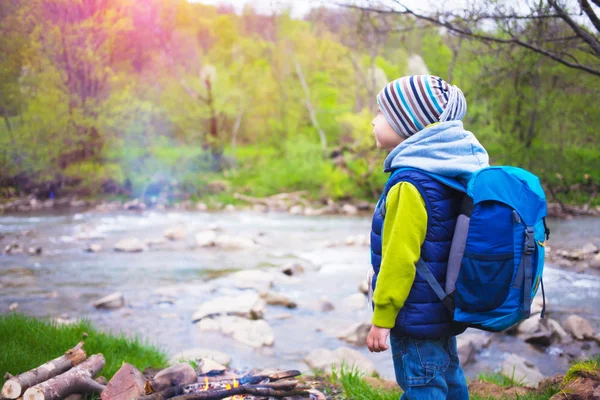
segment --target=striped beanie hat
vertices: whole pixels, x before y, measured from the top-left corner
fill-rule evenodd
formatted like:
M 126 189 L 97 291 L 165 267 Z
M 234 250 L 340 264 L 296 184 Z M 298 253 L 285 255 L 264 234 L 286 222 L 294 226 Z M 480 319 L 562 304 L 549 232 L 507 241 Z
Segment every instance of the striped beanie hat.
M 386 85 L 377 96 L 378 104 L 389 123 L 398 134 L 407 138 L 420 131 L 432 123 L 456 120 L 461 120 L 465 115 L 467 108 L 466 100 L 461 90 L 456 86 L 451 86 L 445 81 L 438 77 L 429 75 L 406 76 L 395 80 Z

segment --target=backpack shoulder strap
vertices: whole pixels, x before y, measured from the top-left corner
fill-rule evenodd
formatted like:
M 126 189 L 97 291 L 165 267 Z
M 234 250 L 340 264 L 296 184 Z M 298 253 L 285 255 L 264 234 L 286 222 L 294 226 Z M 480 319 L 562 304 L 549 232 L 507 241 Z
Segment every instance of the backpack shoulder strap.
M 435 278 L 430 270 L 422 259 L 419 259 L 415 267 L 426 280 L 430 286 L 434 291 L 445 307 L 453 314 L 455 307 L 453 298 L 449 295 L 445 293 L 441 286 Z

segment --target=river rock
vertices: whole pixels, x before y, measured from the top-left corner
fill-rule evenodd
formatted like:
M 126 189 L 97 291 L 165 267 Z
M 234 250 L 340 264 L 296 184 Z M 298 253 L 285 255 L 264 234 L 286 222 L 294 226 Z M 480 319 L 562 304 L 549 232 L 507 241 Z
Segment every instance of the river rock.
M 594 244 L 592 243 L 588 243 L 584 245 L 581 250 L 580 250 L 583 254 L 588 255 L 596 254 L 600 252 L 600 248 Z
M 475 361 L 476 353 L 489 346 L 492 339 L 491 335 L 474 331 L 468 331 L 456 337 L 457 339 L 457 346 L 459 358 L 461 365 L 464 366 L 471 362 Z
M 361 281 L 358 288 L 359 292 L 365 295 L 368 295 L 369 291 L 369 283 L 367 279 L 365 279 Z
M 204 331 L 219 330 L 224 334 L 232 337 L 236 340 L 249 346 L 256 348 L 267 346 L 272 346 L 274 343 L 274 335 L 271 327 L 265 320 L 249 320 L 245 318 L 234 316 L 221 316 L 219 317 L 202 319 L 199 324 L 199 329 Z
M 194 323 L 204 318 L 219 315 L 234 315 L 246 318 L 262 318 L 264 314 L 266 305 L 264 300 L 260 298 L 258 294 L 254 292 L 248 292 L 235 296 L 229 296 L 217 297 L 203 303 L 197 310 L 192 317 Z
M 596 254 L 589 262 L 589 267 L 592 268 L 596 269 L 600 269 L 600 254 Z
M 89 244 L 86 249 L 86 252 L 95 253 L 102 251 L 102 247 L 100 244 L 94 243 L 93 244 Z
M 18 243 L 11 243 L 7 245 L 6 245 L 4 249 L 4 253 L 7 254 L 12 255 L 19 254 L 23 253 L 23 247 Z
M 124 298 L 121 292 L 116 292 L 93 302 L 92 305 L 97 308 L 110 309 L 115 309 L 120 308 L 124 306 Z
M 582 340 L 588 338 L 593 338 L 594 334 L 594 331 L 590 323 L 585 319 L 577 315 L 570 315 L 565 321 L 563 325 L 566 332 L 572 335 L 576 340 Z
M 145 210 L 146 208 L 146 204 L 142 202 L 142 201 L 138 199 L 134 199 L 123 204 L 123 209 L 127 210 L 138 211 Z
M 165 230 L 163 234 L 166 239 L 173 241 L 184 239 L 187 233 L 185 227 L 181 226 L 175 226 L 177 227 L 172 227 L 166 230 Z
M 304 210 L 303 206 L 299 205 L 292 205 L 288 210 L 289 213 L 295 215 L 301 215 L 304 211 Z
M 30 255 L 37 256 L 41 255 L 43 251 L 42 247 L 38 246 L 28 247 L 28 254 Z
M 337 336 L 340 339 L 352 344 L 360 346 L 366 346 L 366 340 L 368 336 L 371 329 L 372 323 L 359 323 L 348 327 L 340 332 Z
M 322 312 L 327 312 L 332 311 L 336 308 L 335 307 L 329 300 L 326 296 L 322 296 L 319 300 L 319 301 L 316 308 Z
M 502 367 L 501 374 L 517 382 L 521 382 L 524 386 L 536 389 L 541 381 L 545 379 L 545 377 L 533 363 L 526 359 L 515 354 L 510 354 L 503 363 Z
M 221 248 L 228 249 L 237 250 L 252 249 L 257 247 L 257 244 L 251 239 L 246 238 L 242 237 L 238 237 L 229 235 L 219 235 L 214 240 L 214 245 Z
M 534 315 L 524 320 L 519 324 L 517 328 L 517 332 L 521 334 L 531 334 L 539 331 L 542 327 L 542 320 L 539 315 Z
M 301 274 L 304 273 L 304 267 L 299 263 L 290 263 L 285 265 L 281 268 L 281 272 L 286 275 L 289 276 L 296 276 Z
M 549 346 L 552 341 L 553 332 L 545 326 L 545 321 L 541 319 L 539 315 L 536 314 L 525 320 L 520 323 L 517 328 L 517 332 L 521 335 L 519 336 L 528 343 Z
M 462 335 L 457 337 L 457 349 L 460 365 L 464 367 L 466 365 L 475 360 L 476 349 L 473 343 L 467 339 L 461 338 Z
M 231 274 L 229 277 L 236 286 L 241 289 L 254 289 L 260 292 L 264 292 L 271 288 L 273 285 L 274 278 L 272 274 L 262 270 L 244 270 Z
M 197 373 L 201 375 L 205 375 L 213 372 L 220 373 L 228 369 L 227 367 L 216 362 L 208 358 L 205 358 L 197 361 Z
M 102 400 L 125 400 L 134 399 L 145 394 L 145 386 L 146 380 L 139 370 L 132 365 L 127 363 L 125 363 L 116 373 L 106 386 L 101 395 Z
M 365 309 L 367 305 L 367 299 L 365 295 L 361 293 L 357 293 L 347 297 L 342 300 L 342 305 L 345 309 L 354 311 L 358 310 Z
M 141 252 L 147 249 L 146 244 L 139 239 L 134 237 L 130 238 L 123 239 L 117 242 L 114 247 L 115 250 L 121 252 Z
M 169 362 L 169 366 L 184 361 L 193 361 L 197 362 L 203 359 L 209 359 L 219 364 L 226 365 L 231 364 L 231 357 L 227 354 L 216 350 L 203 348 L 194 348 L 178 353 L 173 356 Z
M 562 344 L 570 343 L 572 340 L 572 338 L 563 328 L 556 320 L 548 318 L 546 321 L 546 324 L 548 328 L 555 336 L 557 336 Z
M 205 230 L 207 231 L 202 231 L 195 234 L 195 237 L 196 245 L 200 247 L 208 247 L 215 246 L 215 241 L 217 237 L 217 233 L 213 230 Z
M 341 211 L 345 214 L 350 215 L 356 215 L 358 212 L 358 208 L 353 205 L 349 204 L 345 204 L 341 207 Z
M 151 381 L 151 386 L 154 392 L 158 392 L 163 390 L 170 386 L 187 385 L 194 383 L 197 379 L 196 372 L 190 364 L 186 363 L 178 363 L 158 372 Z
M 463 341 L 470 342 L 474 346 L 475 350 L 479 351 L 483 349 L 488 347 L 491 343 L 492 339 L 492 335 L 482 332 L 475 330 L 473 331 L 469 329 L 464 333 L 458 336 L 457 340 L 461 338 Z
M 355 369 L 366 375 L 372 375 L 376 370 L 374 364 L 359 352 L 349 348 L 341 347 L 333 351 L 323 348 L 316 349 L 312 351 L 303 359 L 310 368 L 323 370 L 330 375 L 334 368 L 339 371 L 342 365 L 348 370 Z
M 559 250 L 555 253 L 559 256 L 571 261 L 580 261 L 585 259 L 585 253 L 580 250 Z
M 278 306 L 282 306 L 291 309 L 297 308 L 297 304 L 293 301 L 285 296 L 277 293 L 269 292 L 265 292 L 260 295 L 262 299 L 264 299 L 268 305 Z

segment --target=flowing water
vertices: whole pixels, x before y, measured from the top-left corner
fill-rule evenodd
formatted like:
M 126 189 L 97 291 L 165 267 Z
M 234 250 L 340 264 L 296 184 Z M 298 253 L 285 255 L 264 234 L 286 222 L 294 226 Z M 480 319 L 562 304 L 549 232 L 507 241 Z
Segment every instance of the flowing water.
M 7 312 L 9 304 L 17 302 L 21 313 L 38 316 L 86 318 L 102 329 L 142 336 L 171 355 L 195 347 L 218 349 L 232 356 L 234 368 L 269 367 L 308 369 L 302 360 L 310 350 L 323 347 L 331 349 L 348 345 L 335 337 L 335 332 L 356 322 L 368 321 L 371 315 L 368 307 L 358 310 L 347 308 L 342 301 L 345 297 L 355 294 L 369 264 L 369 249 L 364 246 L 328 246 L 326 242 L 344 242 L 349 235 L 367 235 L 370 224 L 369 217 L 308 217 L 274 213 L 265 214 L 248 212 L 218 213 L 153 211 L 105 213 L 91 211 L 81 213 L 9 215 L 0 216 L 0 234 L 7 236 L 0 242 L 3 246 L 14 241 L 43 247 L 43 256 L 33 256 L 26 254 L 0 256 L 0 311 Z M 256 268 L 271 269 L 279 276 L 272 291 L 283 293 L 299 304 L 293 311 L 269 305 L 265 317 L 275 332 L 275 346 L 256 350 L 217 333 L 200 331 L 191 321 L 192 314 L 201 303 L 216 296 L 238 292 L 227 275 L 233 271 Z M 551 317 L 561 321 L 572 312 L 589 319 L 596 331 L 600 331 L 600 277 L 563 270 L 548 265 L 544 278 Z M 473 376 L 483 369 L 497 369 L 508 352 L 524 355 L 536 363 L 543 373 L 549 375 L 566 370 L 569 361 L 560 352 L 576 353 L 583 351 L 579 342 L 566 349 L 554 347 L 544 350 L 537 349 L 512 336 L 497 334 L 491 346 L 478 356 L 478 362 L 467 368 L 467 374 Z M 600 225 L 596 219 L 585 218 L 568 221 L 549 221 L 552 231 L 551 244 L 575 248 L 591 241 L 600 242 Z M 216 224 L 223 233 L 256 239 L 260 246 L 251 250 L 227 250 L 215 248 L 195 248 L 193 234 Z M 133 236 L 143 240 L 161 238 L 166 228 L 184 225 L 188 233 L 185 239 L 158 246 L 141 253 L 118 253 L 111 249 L 120 238 Z M 94 300 L 116 291 L 123 292 L 127 306 L 119 310 L 97 310 L 91 304 Z M 393 370 L 390 353 L 371 354 L 366 348 L 354 347 L 375 363 L 382 376 L 392 378 Z M 306 268 L 305 274 L 288 279 L 279 272 L 279 266 L 296 261 Z M 324 295 L 337 307 L 333 311 L 323 312 L 316 306 Z M 92 242 L 100 244 L 104 249 L 98 253 L 88 253 L 83 250 Z M 30 231 L 30 235 L 18 237 L 23 231 Z

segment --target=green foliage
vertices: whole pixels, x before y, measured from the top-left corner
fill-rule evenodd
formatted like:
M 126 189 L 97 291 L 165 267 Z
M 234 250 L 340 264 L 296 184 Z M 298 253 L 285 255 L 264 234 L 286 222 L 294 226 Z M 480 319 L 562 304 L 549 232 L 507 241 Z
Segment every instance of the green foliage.
M 72 0 L 48 7 L 47 0 L 16 1 L 0 3 L 0 182 L 12 182 L 14 178 L 42 186 L 52 182 L 79 182 L 67 189 L 99 195 L 108 179 L 131 188 L 137 197 L 156 182 L 168 182 L 194 198 L 207 195 L 206 185 L 215 178 L 231 182 L 231 188 L 258 196 L 289 190 L 308 190 L 313 197 L 376 199 L 386 177 L 380 171 L 385 152 L 375 149 L 371 124 L 375 93 L 384 83 L 406 74 L 408 58 L 415 53 L 423 57 L 431 74 L 452 79 L 464 92 L 470 105 L 464 123 L 488 149 L 494 163 L 516 165 L 530 169 L 557 190 L 559 199 L 575 202 L 588 202 L 590 190 L 571 190 L 572 185 L 598 184 L 600 167 L 600 115 L 593 106 L 600 96 L 598 78 L 563 66 L 525 50 L 463 40 L 435 29 L 425 29 L 409 17 L 386 15 L 385 19 L 346 10 L 333 12 L 324 8 L 315 13 L 325 18 L 293 19 L 288 12 L 266 17 L 248 8 L 240 15 L 218 11 L 215 7 L 192 2 L 150 0 L 145 7 L 128 0 L 95 3 L 71 18 Z M 329 148 L 323 153 L 312 115 L 325 134 Z M 221 164 L 220 155 L 224 153 L 236 159 L 235 168 L 231 159 Z M 327 158 L 333 149 L 342 153 L 341 158 Z M 400 29 L 385 33 L 389 25 Z M 232 192 L 217 196 L 231 199 Z
M 523 386 L 522 381 L 517 381 L 513 378 L 497 373 L 481 373 L 477 378 L 477 380 L 492 383 L 502 387 L 519 387 Z
M 380 390 L 376 389 L 363 380 L 362 374 L 355 369 L 347 369 L 346 367 L 342 366 L 339 371 L 332 371 L 331 380 L 334 383 L 341 384 L 343 389 L 344 398 L 350 400 L 397 400 L 402 392 L 400 389 L 391 391 L 389 390 Z
M 595 375 L 596 377 L 600 377 L 600 356 L 596 356 L 588 360 L 585 360 L 574 363 L 569 369 L 564 378 L 563 382 L 564 386 L 578 377 L 583 375 L 584 376 Z
M 16 374 L 25 372 L 61 355 L 80 341 L 85 340 L 84 349 L 88 355 L 102 353 L 107 363 L 101 373 L 109 380 L 125 362 L 132 364 L 142 371 L 147 367 L 158 368 L 165 367 L 167 360 L 165 355 L 155 347 L 136 338 L 127 338 L 122 335 L 116 336 L 100 332 L 94 328 L 87 322 L 79 322 L 72 325 L 59 325 L 19 314 L 0 315 L 0 335 L 3 339 L 0 345 L 0 370 Z M 0 376 L 0 387 L 4 382 L 4 378 Z M 83 332 L 88 334 L 87 338 L 83 339 Z

